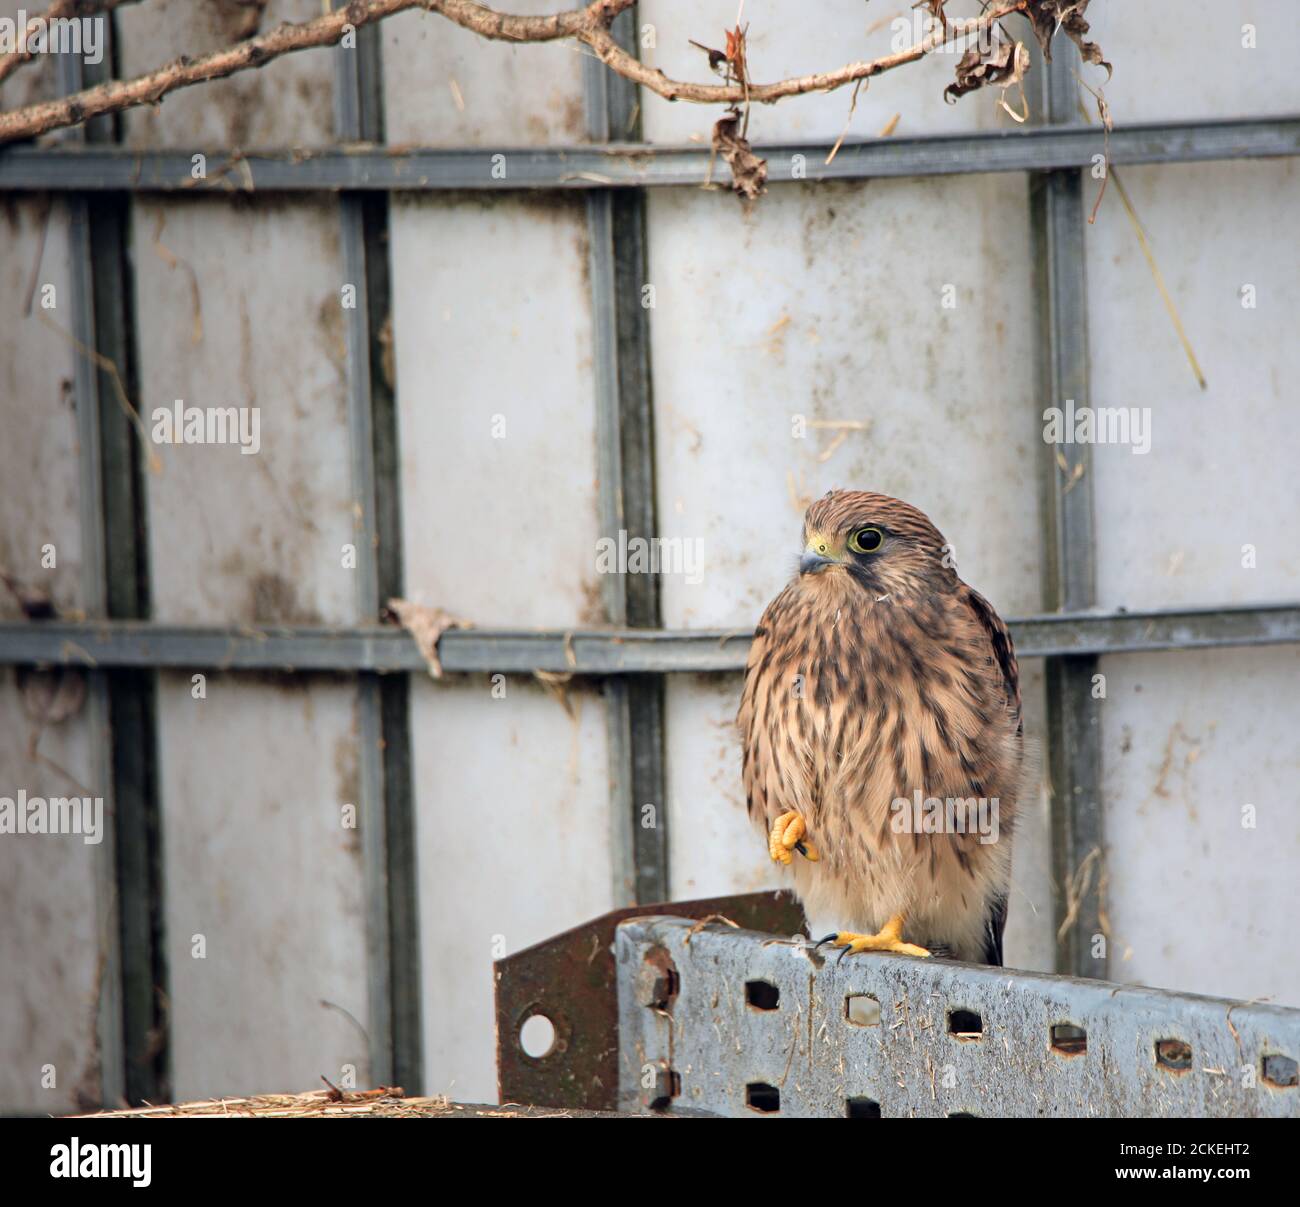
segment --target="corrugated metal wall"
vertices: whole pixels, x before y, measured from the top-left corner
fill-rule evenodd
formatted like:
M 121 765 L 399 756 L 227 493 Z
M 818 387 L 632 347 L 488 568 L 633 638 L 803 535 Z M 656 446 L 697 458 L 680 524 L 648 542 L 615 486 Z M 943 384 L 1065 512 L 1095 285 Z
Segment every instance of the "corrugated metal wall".
M 704 543 L 703 580 L 668 574 L 661 585 L 664 628 L 749 627 L 792 569 L 802 500 L 839 485 L 886 490 L 924 507 L 955 544 L 962 573 L 1008 616 L 1043 610 L 1035 313 L 1027 180 L 1014 174 L 820 185 L 777 184 L 750 214 L 714 191 L 652 190 L 646 214 L 659 530 Z M 588 222 L 580 196 L 438 195 L 392 202 L 392 380 L 398 397 L 406 595 L 486 626 L 560 628 L 600 623 L 598 483 Z M 1288 450 L 1296 447 L 1297 167 L 1288 161 L 1125 169 L 1125 183 L 1210 384 L 1198 390 L 1118 195 L 1108 195 L 1088 236 L 1090 353 L 1095 404 L 1153 408 L 1152 452 L 1095 449 L 1099 603 L 1107 608 L 1296 599 L 1300 570 L 1290 529 L 1300 495 Z M 205 196 L 136 199 L 130 224 L 141 411 L 185 401 L 262 408 L 262 449 L 162 447 L 147 499 L 154 619 L 198 623 L 352 623 L 363 616 L 339 551 L 352 535 L 339 205 L 332 199 Z M 351 1065 L 367 1080 L 366 927 L 360 842 L 339 813 L 358 798 L 358 688 L 347 678 L 211 675 L 199 700 L 188 675 L 163 673 L 157 690 L 173 1092 L 179 1097 L 307 1088 Z M 1296 902 L 1297 649 L 1110 656 L 1103 719 L 1113 977 L 1300 1005 L 1300 969 L 1283 958 Z M 512 676 L 413 681 L 410 708 L 417 820 L 425 1090 L 469 1101 L 494 1099 L 491 961 L 623 902 L 616 899 L 610 757 L 600 690 L 576 681 L 563 694 Z M 80 608 L 78 450 L 67 312 L 26 308 L 32 282 L 68 288 L 67 218 L 61 201 L 0 197 L 0 569 L 50 590 L 61 614 Z M 96 852 L 75 839 L 0 840 L 0 1104 L 60 1111 L 95 1081 Z M 485 147 L 577 143 L 584 138 L 582 60 L 573 46 L 489 46 L 433 17 L 407 13 L 382 31 L 389 143 Z M 1297 112 L 1287 3 L 1094 3 L 1089 17 L 1117 73 L 1106 93 L 1117 121 Z M 733 676 L 675 675 L 666 686 L 667 806 L 673 896 L 710 895 L 780 883 L 742 814 Z M 131 147 L 327 145 L 333 138 L 334 60 L 324 51 L 299 55 L 126 115 Z M 747 3 L 753 71 L 769 79 L 889 50 L 894 12 L 842 0 L 808 22 L 801 6 Z M 29 758 L 30 713 L 43 688 L 0 670 L 0 789 L 50 793 L 103 777 L 86 711 L 46 727 Z M 952 63 L 939 56 L 863 90 L 850 133 L 871 136 L 898 112 L 900 135 L 1011 127 L 987 95 L 942 104 Z M 124 74 L 231 40 L 244 8 L 171 2 L 125 7 L 118 16 Z M 1050 969 L 1053 931 L 1045 787 L 1018 835 L 1007 962 Z M 735 4 L 642 0 L 643 57 L 673 74 L 699 76 L 702 56 L 685 43 L 732 23 Z M 837 92 L 755 112 L 755 140 L 834 140 L 844 128 L 849 96 Z M 715 112 L 643 98 L 644 138 L 669 143 L 705 139 Z M 1041 663 L 1026 660 L 1027 729 L 1041 745 L 1044 708 Z M 0 89 L 6 106 L 54 86 L 45 64 Z M 264 23 L 315 16 L 317 0 L 271 2 Z M 863 423 L 833 448 L 834 426 L 792 436 L 792 418 Z M 1258 23 L 1257 49 L 1240 48 L 1242 22 Z M 57 570 L 39 568 L 43 543 L 58 545 Z M 41 1088 L 44 1064 L 58 1067 L 57 1089 Z

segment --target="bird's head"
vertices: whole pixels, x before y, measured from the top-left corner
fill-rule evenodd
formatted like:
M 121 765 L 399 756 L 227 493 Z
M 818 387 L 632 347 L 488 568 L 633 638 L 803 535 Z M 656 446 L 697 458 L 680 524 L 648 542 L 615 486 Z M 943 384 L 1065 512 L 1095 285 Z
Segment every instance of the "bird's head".
M 906 597 L 952 591 L 959 582 L 950 551 L 943 538 L 924 513 L 907 503 L 883 494 L 858 491 L 832 491 L 812 504 L 805 516 L 799 574 L 804 583 L 813 582 L 820 576 L 846 577 L 878 595 Z

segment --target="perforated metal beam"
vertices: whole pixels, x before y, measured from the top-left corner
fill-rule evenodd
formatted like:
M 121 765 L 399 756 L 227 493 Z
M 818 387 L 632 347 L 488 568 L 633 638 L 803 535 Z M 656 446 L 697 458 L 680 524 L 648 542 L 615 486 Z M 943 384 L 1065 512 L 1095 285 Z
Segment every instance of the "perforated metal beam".
M 619 1109 L 736 1116 L 833 1117 L 920 1117 L 983 1116 L 1300 1117 L 1296 1062 L 1300 1057 L 1300 1011 L 1084 980 L 892 955 L 837 956 L 769 935 L 663 917 L 625 921 L 615 932 L 615 953 L 619 1008 Z

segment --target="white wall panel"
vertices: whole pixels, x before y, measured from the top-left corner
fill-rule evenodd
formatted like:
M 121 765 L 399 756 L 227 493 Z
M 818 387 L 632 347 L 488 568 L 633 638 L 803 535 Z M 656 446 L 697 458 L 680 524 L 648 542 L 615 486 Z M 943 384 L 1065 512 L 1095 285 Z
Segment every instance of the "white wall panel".
M 521 676 L 507 679 L 505 698 L 493 698 L 488 680 L 478 677 L 435 685 L 417 677 L 410 702 L 418 827 L 426 1092 L 474 1102 L 497 1101 L 492 962 L 613 909 L 610 848 L 609 775 L 605 751 L 605 711 L 601 694 L 579 688 L 570 693 L 571 717 L 558 701 Z
M 485 626 L 572 626 L 600 621 L 600 588 L 594 565 L 597 539 L 594 392 L 585 210 L 581 199 L 519 200 L 403 202 L 394 206 L 392 232 L 397 383 L 400 412 L 407 594 Z
M 1098 591 L 1101 604 L 1133 608 L 1293 599 L 1300 595 L 1300 560 L 1294 535 L 1294 517 L 1300 509 L 1300 484 L 1290 452 L 1300 446 L 1300 412 L 1296 407 L 1300 352 L 1292 327 L 1300 302 L 1300 258 L 1277 218 L 1300 204 L 1300 170 L 1290 161 L 1125 169 L 1122 176 L 1209 385 L 1200 390 L 1118 197 L 1108 195 L 1088 236 L 1089 312 L 1093 405 L 1150 410 L 1150 452 L 1142 456 L 1123 444 L 1094 447 L 1094 489 L 1098 535 Z M 1255 569 L 1243 568 L 1244 545 L 1255 546 Z M 1255 288 L 1256 307 L 1242 307 L 1243 287 Z
M 1186 120 L 1294 114 L 1300 106 L 1300 84 L 1293 63 L 1296 12 L 1293 0 L 1235 0 L 1227 4 L 1214 0 L 1092 0 L 1087 14 L 1092 34 L 1116 69 L 1104 92 L 1116 123 L 1164 120 Z M 1254 27 L 1254 48 L 1244 46 L 1248 26 Z
M 433 13 L 410 12 L 386 21 L 383 26 L 386 130 L 388 143 L 496 148 L 578 143 L 586 140 L 581 74 L 583 49 L 567 42 L 520 45 L 486 41 Z M 507 11 L 524 15 L 549 14 L 560 10 L 551 0 L 514 0 Z
M 140 336 L 141 411 L 151 428 L 154 409 L 172 407 L 177 398 L 194 407 L 258 407 L 261 451 L 247 456 L 238 445 L 151 445 L 162 465 L 148 482 L 150 548 L 155 618 L 164 620 L 215 623 L 245 622 L 344 623 L 356 618 L 355 573 L 343 565 L 342 546 L 354 541 L 346 417 L 343 282 L 337 209 L 331 203 L 197 200 L 182 204 L 137 203 L 132 224 Z
M 1279 1005 L 1300 1006 L 1300 968 L 1293 957 L 1294 923 L 1300 899 L 1296 868 L 1300 856 L 1299 755 L 1294 720 L 1300 707 L 1300 650 L 1289 648 L 1163 653 L 1103 659 L 1108 695 L 1102 709 L 1109 878 L 1107 898 L 1111 930 L 1111 972 L 1114 979 L 1240 999 L 1268 999 Z M 1254 806 L 1254 829 L 1243 824 L 1245 807 Z
M 97 989 L 96 976 L 101 930 L 96 901 L 95 862 L 103 848 L 75 835 L 0 835 L 0 1072 L 0 1109 L 58 1113 L 98 1103 L 100 1091 L 96 1026 Z M 83 711 L 57 724 L 38 727 L 35 696 L 26 699 L 14 667 L 0 668 L 0 796 L 18 800 L 20 790 L 30 797 L 108 795 L 105 785 L 94 780 L 91 734 Z M 40 728 L 36 760 L 30 757 L 29 739 Z M 45 1065 L 53 1065 L 54 1086 L 42 1085 Z
M 47 211 L 41 200 L 9 198 L 0 199 L 0 429 L 0 571 L 21 590 L 47 593 L 61 615 L 76 615 L 82 606 L 78 444 L 73 389 L 76 351 L 70 337 L 72 322 L 66 210 L 59 202 Z M 72 835 L 1 835 L 0 848 L 0 1109 L 59 1112 L 76 1108 L 79 1091 L 96 1101 L 99 1093 L 95 1016 L 100 924 L 96 907 L 94 861 L 101 848 Z M 91 738 L 84 709 L 57 723 L 39 726 L 46 698 L 36 683 L 24 690 L 15 667 L 0 668 L 0 797 L 107 795 L 105 785 L 95 781 Z M 0 582 L 0 619 L 19 622 L 24 614 L 14 593 Z M 42 546 L 54 545 L 56 565 L 42 567 Z M 43 1065 L 54 1065 L 54 1086 L 42 1086 Z M 42 309 L 42 297 L 53 298 L 53 309 Z M 39 730 L 33 759 L 30 743 Z M 30 313 L 26 301 L 35 287 Z
M 224 79 L 170 93 L 162 104 L 133 109 L 124 118 L 125 140 L 136 147 L 225 148 L 244 149 L 324 145 L 333 142 L 335 49 L 321 48 L 295 53 Z M 303 22 L 322 15 L 320 0 L 271 0 L 262 8 L 238 0 L 150 0 L 145 4 L 124 6 L 117 13 L 122 76 L 146 74 L 184 54 L 193 57 L 215 51 L 286 22 Z M 222 165 L 209 163 L 210 172 Z
M 77 353 L 73 338 L 67 210 L 61 202 L 47 208 L 43 200 L 9 197 L 0 200 L 0 419 L 6 432 L 0 451 L 0 570 L 26 587 L 49 594 L 57 610 L 64 614 L 82 607 L 78 434 L 73 385 Z M 0 618 L 19 618 L 23 611 L 14 595 L 0 584 Z M 57 563 L 51 568 L 42 567 L 42 547 L 54 544 Z
M 179 1101 L 214 1095 L 307 1090 L 353 1064 L 359 1085 L 368 1083 L 366 950 L 360 829 L 344 825 L 343 805 L 358 803 L 355 691 L 347 680 L 281 679 L 273 683 L 209 675 L 206 699 L 193 700 L 189 676 L 162 675 L 158 703 L 167 934 L 174 1089 Z M 206 941 L 206 958 L 194 958 L 195 935 Z

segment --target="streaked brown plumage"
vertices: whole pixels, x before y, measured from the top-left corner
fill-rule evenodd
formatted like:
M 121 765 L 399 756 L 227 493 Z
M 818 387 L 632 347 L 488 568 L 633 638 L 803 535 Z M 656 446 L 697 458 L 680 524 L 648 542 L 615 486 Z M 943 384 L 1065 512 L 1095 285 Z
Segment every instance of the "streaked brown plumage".
M 901 915 L 910 941 L 959 959 L 999 964 L 1010 872 L 1011 838 L 1024 768 L 1018 669 L 1008 630 L 988 603 L 957 576 L 943 538 L 924 514 L 907 503 L 876 493 L 837 491 L 815 502 L 806 513 L 801 570 L 765 611 L 750 653 L 738 722 L 744 746 L 743 775 L 750 817 L 767 832 L 782 813 L 800 814 L 815 861 L 773 843 L 773 856 L 788 862 L 814 932 L 823 928 L 875 933 Z M 996 841 L 981 843 L 979 834 L 899 832 L 900 818 L 916 816 L 894 802 L 995 800 Z

